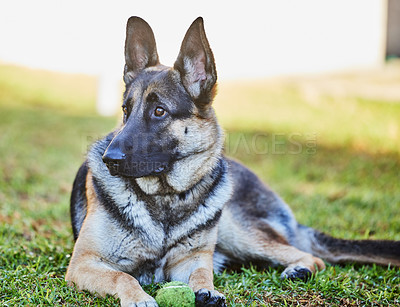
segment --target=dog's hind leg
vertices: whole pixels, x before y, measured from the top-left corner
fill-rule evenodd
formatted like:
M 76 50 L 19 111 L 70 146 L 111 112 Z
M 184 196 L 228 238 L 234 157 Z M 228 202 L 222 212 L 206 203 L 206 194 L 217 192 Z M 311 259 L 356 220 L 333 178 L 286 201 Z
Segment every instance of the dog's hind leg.
M 219 266 L 220 268 L 229 267 L 229 262 L 244 264 L 253 263 L 278 264 L 286 267 L 280 277 L 293 279 L 297 278 L 306 279 L 317 270 L 321 270 L 325 268 L 325 264 L 321 259 L 299 249 L 288 243 L 288 241 L 265 222 L 260 221 L 256 223 L 242 224 L 235 222 L 233 217 L 230 211 L 226 210 L 221 218 L 218 237 L 218 241 L 214 258 L 214 262 L 218 262 L 218 258 L 225 260 L 225 266 Z M 219 264 L 214 264 L 217 268 Z

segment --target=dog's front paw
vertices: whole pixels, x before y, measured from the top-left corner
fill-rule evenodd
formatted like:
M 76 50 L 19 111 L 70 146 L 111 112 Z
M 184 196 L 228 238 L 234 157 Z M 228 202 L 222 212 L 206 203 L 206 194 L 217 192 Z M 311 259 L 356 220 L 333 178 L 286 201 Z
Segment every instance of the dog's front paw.
M 220 293 L 219 292 L 214 290 L 200 289 L 195 293 L 196 299 L 196 306 L 198 307 L 207 306 L 214 307 L 212 306 L 219 307 L 226 307 L 226 300 L 224 296 Z
M 125 306 L 129 307 L 158 307 L 158 305 L 156 301 L 152 298 L 149 300 L 143 301 L 135 303 L 130 303 L 126 305 Z M 120 306 L 124 306 L 125 305 L 120 304 L 122 305 Z
M 292 279 L 298 279 L 306 281 L 307 280 L 311 277 L 312 273 L 309 269 L 302 266 L 296 266 L 294 267 L 289 267 L 284 270 L 281 275 L 281 279 L 287 279 L 285 278 Z

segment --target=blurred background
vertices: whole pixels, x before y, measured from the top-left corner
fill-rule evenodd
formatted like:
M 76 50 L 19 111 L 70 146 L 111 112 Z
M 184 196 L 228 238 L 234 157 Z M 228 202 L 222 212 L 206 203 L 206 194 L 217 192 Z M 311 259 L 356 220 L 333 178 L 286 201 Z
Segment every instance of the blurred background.
M 207 33 L 217 61 L 220 80 L 244 79 L 332 72 L 340 72 L 358 69 L 371 69 L 383 67 L 385 59 L 400 56 L 400 22 L 398 1 L 388 0 L 343 0 L 335 1 L 301 0 L 233 2 L 205 0 L 197 4 L 188 4 L 183 1 L 166 1 L 152 2 L 151 9 L 146 1 L 121 0 L 115 3 L 106 3 L 95 1 L 16 1 L 2 4 L 0 15 L 0 36 L 1 40 L 0 61 L 36 68 L 73 73 L 83 73 L 96 76 L 98 84 L 98 111 L 102 114 L 110 115 L 115 113 L 120 101 L 120 89 L 119 84 L 124 61 L 123 54 L 126 20 L 133 15 L 140 16 L 149 22 L 155 33 L 161 60 L 165 65 L 173 65 L 186 29 L 197 16 L 204 16 Z
M 45 295 L 34 292 L 37 284 L 64 285 L 62 279 L 73 244 L 69 220 L 69 197 L 74 176 L 89 146 L 96 140 L 115 128 L 121 117 L 123 54 L 126 21 L 132 14 L 143 18 L 153 27 L 161 61 L 164 65 L 173 65 L 185 33 L 193 20 L 199 16 L 204 17 L 206 32 L 216 59 L 219 81 L 219 91 L 214 104 L 219 119 L 226 132 L 225 151 L 251 168 L 289 203 L 300 222 L 340 237 L 361 238 L 400 239 L 400 0 L 346 0 L 182 1 L 78 1 L 45 0 L 27 1 L 15 0 L 0 2 L 0 245 L 5 252 L 0 258 L 0 268 L 8 272 L 1 292 L 10 304 L 42 304 Z M 50 281 L 34 270 L 39 255 L 48 262 L 40 271 L 55 277 Z M 27 294 L 36 295 L 37 301 L 25 301 Z M 74 302 L 74 298 L 65 293 L 62 300 Z M 24 281 L 14 272 L 20 266 Z M 60 292 L 53 292 L 50 297 L 60 297 Z

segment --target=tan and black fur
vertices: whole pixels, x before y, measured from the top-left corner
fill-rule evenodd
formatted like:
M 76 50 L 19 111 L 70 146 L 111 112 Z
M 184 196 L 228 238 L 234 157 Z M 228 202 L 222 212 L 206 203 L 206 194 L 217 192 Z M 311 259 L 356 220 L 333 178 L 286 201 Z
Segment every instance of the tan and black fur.
M 102 295 L 109 294 L 119 296 L 122 306 L 157 306 L 156 301 L 142 290 L 141 284 L 174 280 L 188 282 L 195 292 L 197 306 L 225 306 L 225 298 L 213 287 L 213 273 L 232 266 L 248 264 L 252 262 L 263 265 L 279 264 L 285 266 L 282 278 L 306 278 L 316 270 L 324 268 L 324 263 L 319 257 L 331 263 L 356 262 L 400 265 L 400 242 L 388 241 L 351 241 L 336 239 L 297 223 L 289 207 L 248 169 L 223 155 L 223 133 L 216 119 L 212 104 L 216 91 L 216 71 L 213 55 L 206 37 L 202 19 L 196 19 L 186 33 L 177 60 L 172 68 L 160 65 L 153 33 L 146 21 L 132 16 L 128 21 L 125 48 L 126 63 L 124 73 L 125 89 L 123 105 L 124 116 L 122 125 L 103 139 L 94 144 L 76 177 L 71 198 L 71 219 L 76 243 L 65 279 L 78 287 Z

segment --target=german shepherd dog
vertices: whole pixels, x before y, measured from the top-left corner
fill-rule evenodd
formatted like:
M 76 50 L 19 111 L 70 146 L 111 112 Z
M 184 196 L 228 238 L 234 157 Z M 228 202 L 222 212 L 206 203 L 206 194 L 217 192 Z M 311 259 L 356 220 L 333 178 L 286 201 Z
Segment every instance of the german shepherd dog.
M 102 296 L 108 294 L 119 297 L 122 306 L 157 306 L 156 301 L 141 288 L 141 284 L 174 280 L 188 283 L 195 293 L 197 306 L 226 306 L 225 297 L 213 287 L 213 273 L 234 266 L 255 263 L 265 265 L 281 264 L 285 267 L 281 278 L 305 279 L 311 274 L 325 267 L 323 259 L 331 263 L 353 262 L 400 266 L 400 241 L 353 241 L 337 239 L 297 223 L 288 205 L 265 185 L 247 168 L 223 155 L 223 132 L 216 119 L 212 104 L 216 91 L 217 77 L 213 54 L 206 37 L 202 18 L 196 19 L 186 33 L 173 68 L 160 65 L 153 31 L 142 18 L 132 17 L 128 20 L 126 29 L 124 82 L 126 87 L 123 98 L 123 122 L 117 129 L 93 145 L 75 178 L 71 199 L 71 214 L 73 231 L 76 242 L 65 279 L 79 289 L 85 289 Z

